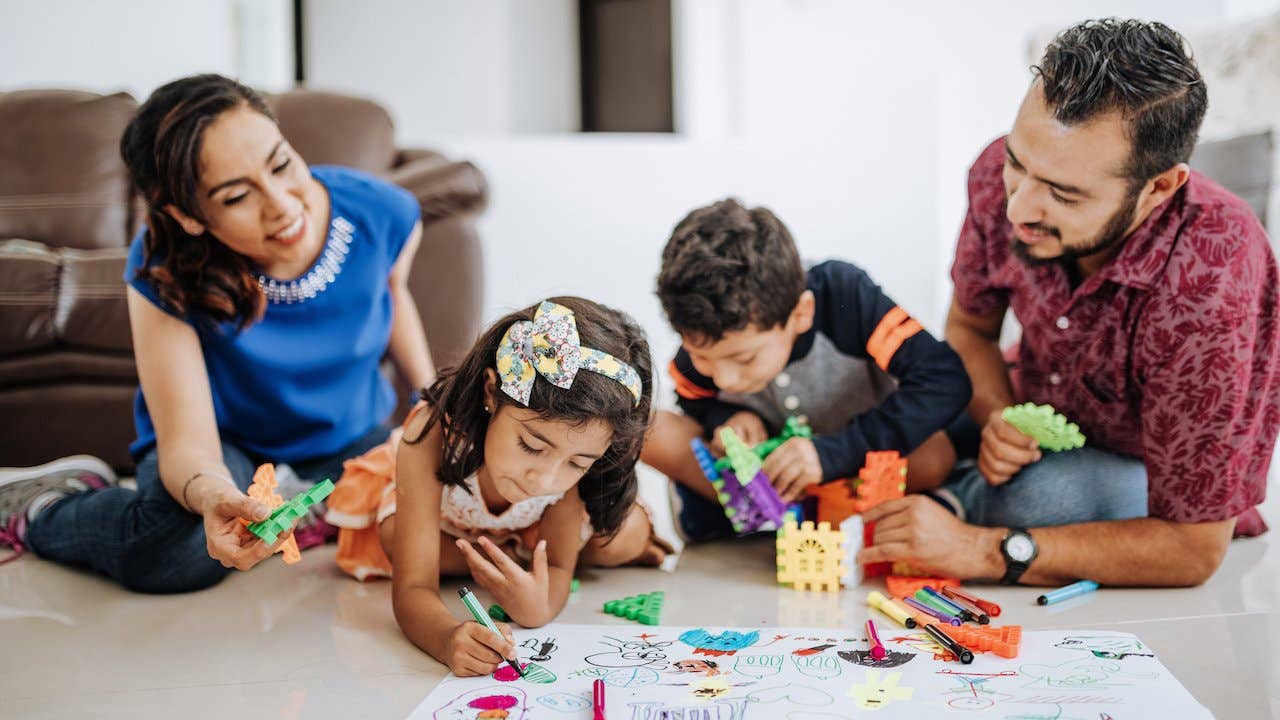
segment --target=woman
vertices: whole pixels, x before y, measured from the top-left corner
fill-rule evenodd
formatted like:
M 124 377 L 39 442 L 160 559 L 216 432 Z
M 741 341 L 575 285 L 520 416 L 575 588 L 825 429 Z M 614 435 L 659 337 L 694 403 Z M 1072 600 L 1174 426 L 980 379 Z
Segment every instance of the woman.
M 238 518 L 263 519 L 270 511 L 244 493 L 258 463 L 286 463 L 307 483 L 340 476 L 342 462 L 384 441 L 396 397 L 377 365 L 387 352 L 412 387 L 427 387 L 434 378 L 426 337 L 406 281 L 422 231 L 419 205 L 409 192 L 365 174 L 338 167 L 309 168 L 283 137 L 263 99 L 246 86 L 213 74 L 180 79 L 154 91 L 125 131 L 120 150 L 147 205 L 147 228 L 133 239 L 125 275 L 140 389 L 135 403 L 137 491 L 113 486 L 107 474 L 28 473 L 0 484 L 0 509 L 12 537 L 48 559 L 91 568 L 138 592 L 185 592 L 213 585 L 233 568 L 248 570 L 275 550 L 242 532 Z

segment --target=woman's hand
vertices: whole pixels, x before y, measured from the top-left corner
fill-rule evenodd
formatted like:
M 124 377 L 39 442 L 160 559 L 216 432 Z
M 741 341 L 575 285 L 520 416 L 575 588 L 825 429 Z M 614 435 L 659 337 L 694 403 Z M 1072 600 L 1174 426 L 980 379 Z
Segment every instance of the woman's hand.
M 269 545 L 248 531 L 241 522 L 241 518 L 254 522 L 263 520 L 270 516 L 270 511 L 263 503 L 248 496 L 226 483 L 219 481 L 217 486 L 203 494 L 198 502 L 193 503 L 194 507 L 201 508 L 209 555 L 226 567 L 246 571 L 273 554 L 280 545 L 291 536 L 292 530 L 279 536 L 276 543 Z
M 546 540 L 540 540 L 534 549 L 530 571 L 525 570 L 487 537 L 481 537 L 477 542 L 485 552 L 484 556 L 469 542 L 460 538 L 456 543 L 467 562 L 474 579 L 492 594 L 507 614 L 521 624 L 530 627 L 539 626 L 550 620 L 552 614 L 549 597 L 549 575 Z
M 491 674 L 508 658 L 516 659 L 514 640 L 509 626 L 504 623 L 494 623 L 502 632 L 501 638 L 482 625 L 471 621 L 466 621 L 456 626 L 450 634 L 445 649 L 445 662 L 453 673 L 459 677 L 481 676 Z

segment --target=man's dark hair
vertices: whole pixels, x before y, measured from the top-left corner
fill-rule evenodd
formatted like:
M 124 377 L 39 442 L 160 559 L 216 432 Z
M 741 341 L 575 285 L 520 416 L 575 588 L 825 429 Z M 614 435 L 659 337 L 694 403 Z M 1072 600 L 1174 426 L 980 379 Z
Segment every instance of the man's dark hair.
M 656 290 L 672 328 L 699 343 L 717 343 L 727 333 L 753 325 L 766 330 L 785 323 L 806 288 L 806 275 L 795 244 L 787 228 L 770 210 L 759 207 L 748 209 L 735 199 L 727 199 L 691 212 L 677 225 L 663 252 Z
M 1088 20 L 1064 30 L 1049 44 L 1040 63 L 1031 70 L 1043 83 L 1045 100 L 1057 121 L 1073 126 L 1113 111 L 1121 113 L 1132 148 L 1124 173 L 1136 188 L 1180 162 L 1186 162 L 1192 153 L 1207 106 L 1207 88 L 1182 36 L 1162 23 L 1112 19 Z

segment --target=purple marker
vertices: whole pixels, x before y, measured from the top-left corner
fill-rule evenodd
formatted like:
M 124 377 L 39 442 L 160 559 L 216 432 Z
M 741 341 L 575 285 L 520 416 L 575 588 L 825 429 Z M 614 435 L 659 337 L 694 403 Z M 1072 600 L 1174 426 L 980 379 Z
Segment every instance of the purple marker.
M 939 610 L 930 607 L 910 597 L 906 597 L 901 600 L 911 607 L 917 610 L 948 624 L 955 626 L 960 626 L 962 622 L 959 617 L 946 614 Z

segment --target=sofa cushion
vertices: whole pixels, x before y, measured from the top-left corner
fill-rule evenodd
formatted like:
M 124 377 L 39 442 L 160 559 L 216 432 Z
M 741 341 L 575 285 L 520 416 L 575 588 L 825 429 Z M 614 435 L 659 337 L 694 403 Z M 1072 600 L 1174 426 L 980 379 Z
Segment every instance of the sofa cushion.
M 138 106 L 132 97 L 123 93 L 104 96 L 85 92 L 58 90 L 26 90 L 0 94 L 0 175 L 0 237 L 20 237 L 59 247 L 97 248 L 126 246 L 133 223 L 130 180 L 119 152 L 120 137 Z
M 93 250 L 57 249 L 26 240 L 7 240 L 0 243 L 0 321 L 0 357 L 61 348 L 129 353 L 132 348 L 123 275 L 127 252 L 123 247 Z
M 294 90 L 269 97 L 269 103 L 277 115 L 282 134 L 309 164 L 333 164 L 356 168 L 370 173 L 386 175 L 397 157 L 392 119 L 384 108 L 369 100 L 315 90 Z

